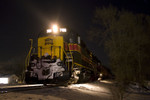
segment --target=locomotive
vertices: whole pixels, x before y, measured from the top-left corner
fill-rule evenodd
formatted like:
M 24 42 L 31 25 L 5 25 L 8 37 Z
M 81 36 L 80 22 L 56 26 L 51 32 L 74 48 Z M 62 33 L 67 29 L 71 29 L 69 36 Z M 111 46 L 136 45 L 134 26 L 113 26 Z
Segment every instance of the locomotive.
M 35 49 L 33 46 L 33 41 L 34 40 L 30 39 L 31 43 L 31 46 L 25 62 L 26 66 L 25 77 L 25 82 L 28 83 L 50 82 L 53 81 L 53 82 L 61 80 L 62 81 L 68 80 L 72 82 L 73 83 L 82 82 L 94 79 L 98 76 L 100 71 L 98 70 L 100 66 L 100 62 L 97 57 L 92 54 L 88 49 L 85 44 L 81 39 L 79 35 L 67 30 L 66 28 L 60 28 L 56 25 L 55 24 L 52 28 L 47 30 L 46 35 L 38 37 L 38 42 L 37 53 L 35 53 Z

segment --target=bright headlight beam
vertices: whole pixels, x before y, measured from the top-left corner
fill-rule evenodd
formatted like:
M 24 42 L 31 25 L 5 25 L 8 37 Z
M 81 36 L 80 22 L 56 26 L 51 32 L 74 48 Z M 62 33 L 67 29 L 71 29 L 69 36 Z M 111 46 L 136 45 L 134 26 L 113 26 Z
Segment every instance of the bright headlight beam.
M 53 25 L 53 27 L 52 28 L 54 33 L 57 33 L 58 31 L 58 26 L 57 25 Z
M 58 33 L 63 33 L 67 32 L 67 29 L 65 28 L 60 28 L 56 25 L 54 25 L 50 28 L 52 29 L 47 29 L 47 33 L 57 34 Z
M 89 94 L 96 95 L 98 94 L 99 96 L 99 93 L 109 93 L 109 89 L 98 83 L 86 83 L 84 84 L 73 84 L 69 86 L 67 86 L 71 89 L 75 89 L 81 92 Z
M 0 78 L 0 84 L 8 84 L 8 78 Z

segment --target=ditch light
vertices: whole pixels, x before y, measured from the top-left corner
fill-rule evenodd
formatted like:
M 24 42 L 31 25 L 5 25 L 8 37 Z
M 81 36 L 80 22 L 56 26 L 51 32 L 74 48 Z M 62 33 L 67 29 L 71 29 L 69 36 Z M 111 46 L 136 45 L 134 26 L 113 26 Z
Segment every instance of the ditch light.
M 9 79 L 7 78 L 0 78 L 0 84 L 8 84 Z

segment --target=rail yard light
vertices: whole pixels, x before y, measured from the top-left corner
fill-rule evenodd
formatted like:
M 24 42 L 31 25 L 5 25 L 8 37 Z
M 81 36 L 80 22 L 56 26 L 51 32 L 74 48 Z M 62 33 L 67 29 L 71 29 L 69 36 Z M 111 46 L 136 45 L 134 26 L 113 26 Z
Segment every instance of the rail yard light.
M 0 78 L 0 84 L 8 84 L 8 78 Z

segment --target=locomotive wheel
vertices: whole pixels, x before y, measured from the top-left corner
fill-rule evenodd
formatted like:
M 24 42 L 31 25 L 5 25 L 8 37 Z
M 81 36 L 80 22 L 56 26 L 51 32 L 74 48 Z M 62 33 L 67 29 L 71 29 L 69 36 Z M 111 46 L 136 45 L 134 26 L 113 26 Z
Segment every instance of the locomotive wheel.
M 85 81 L 86 77 L 85 76 L 85 71 L 83 74 L 83 72 L 79 75 L 79 79 L 78 83 L 83 83 Z
M 69 84 L 73 84 L 78 83 L 79 79 L 79 77 L 80 73 L 77 73 L 75 69 L 72 73 L 71 77 L 68 83 Z

